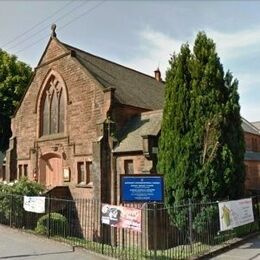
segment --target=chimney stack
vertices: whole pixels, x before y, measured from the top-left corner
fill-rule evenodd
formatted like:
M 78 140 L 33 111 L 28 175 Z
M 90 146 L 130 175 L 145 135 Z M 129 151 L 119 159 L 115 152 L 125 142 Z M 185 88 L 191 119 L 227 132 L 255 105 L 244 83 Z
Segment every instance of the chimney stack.
M 160 69 L 159 71 L 159 68 L 158 68 L 154 71 L 155 79 L 160 82 L 161 81 L 162 81 Z

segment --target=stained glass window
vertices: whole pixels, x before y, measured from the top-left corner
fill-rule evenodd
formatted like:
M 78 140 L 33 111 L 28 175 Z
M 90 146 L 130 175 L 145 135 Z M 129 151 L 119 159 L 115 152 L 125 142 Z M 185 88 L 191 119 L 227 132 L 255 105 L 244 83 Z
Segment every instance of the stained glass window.
M 42 126 L 42 135 L 45 135 L 49 133 L 49 100 L 48 96 L 45 96 L 45 98 L 43 108 Z
M 55 91 L 52 96 L 51 103 L 51 109 L 50 120 L 51 124 L 50 131 L 51 135 L 53 133 L 58 133 L 58 99 L 57 94 Z
M 64 99 L 64 95 L 62 89 L 61 91 L 59 101 L 59 111 L 58 116 L 59 114 L 59 132 L 64 132 L 64 102 L 65 104 Z
M 41 120 L 42 123 L 41 128 L 41 135 L 46 135 L 58 133 L 63 133 L 64 131 L 64 120 L 65 100 L 64 92 L 62 89 L 61 85 L 53 76 L 46 87 L 42 102 L 43 106 L 42 105 Z

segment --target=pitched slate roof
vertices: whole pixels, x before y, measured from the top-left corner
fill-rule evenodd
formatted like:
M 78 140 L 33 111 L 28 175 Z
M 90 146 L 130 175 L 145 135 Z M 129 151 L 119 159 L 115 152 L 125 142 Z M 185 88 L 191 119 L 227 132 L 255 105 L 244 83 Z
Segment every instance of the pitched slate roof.
M 152 77 L 105 59 L 86 52 L 64 43 L 58 41 L 69 50 L 73 51 L 76 55 L 76 59 L 87 69 L 104 88 L 116 88 L 115 97 L 120 103 L 129 105 L 153 110 L 157 109 L 161 109 L 163 107 L 164 93 L 164 83 L 156 80 Z
M 147 135 L 158 135 L 161 128 L 162 110 L 158 110 L 154 111 L 141 113 L 141 114 L 130 119 L 122 130 L 119 139 L 121 141 L 118 146 L 114 148 L 113 152 L 123 152 L 142 151 L 143 149 L 142 136 Z
M 252 126 L 253 124 L 260 132 L 260 121 L 255 121 L 257 122 L 251 122 Z
M 114 148 L 113 152 L 118 152 L 143 151 L 142 142 L 142 135 L 158 135 L 161 128 L 162 116 L 163 110 L 157 110 L 155 111 L 147 112 L 143 113 L 142 112 L 140 116 L 136 116 L 130 119 L 122 130 L 120 134 L 119 141 L 120 143 Z M 259 135 L 258 129 L 256 128 L 249 122 L 246 119 L 242 118 L 242 125 L 243 131 Z M 246 160 L 260 160 L 260 153 L 256 154 L 257 153 L 248 152 L 244 155 Z
M 245 133 L 246 132 L 254 134 L 259 135 L 260 133 L 259 129 L 254 126 L 253 124 L 246 120 L 247 119 L 242 118 L 242 127 Z

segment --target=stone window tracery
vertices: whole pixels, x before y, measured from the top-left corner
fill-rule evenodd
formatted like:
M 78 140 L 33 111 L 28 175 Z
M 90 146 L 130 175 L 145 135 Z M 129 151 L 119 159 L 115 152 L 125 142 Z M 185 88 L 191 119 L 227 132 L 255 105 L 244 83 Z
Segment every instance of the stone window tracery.
M 60 82 L 53 76 L 52 76 L 48 82 L 46 87 L 45 88 L 42 99 L 41 122 L 41 136 L 53 134 L 62 133 L 64 132 L 64 110 L 65 110 L 64 106 L 65 102 L 64 98 L 64 91 Z

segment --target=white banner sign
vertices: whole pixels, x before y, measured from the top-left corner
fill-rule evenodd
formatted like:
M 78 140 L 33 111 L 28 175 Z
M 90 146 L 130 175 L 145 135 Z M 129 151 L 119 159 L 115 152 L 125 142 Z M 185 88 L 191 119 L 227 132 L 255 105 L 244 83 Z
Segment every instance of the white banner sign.
M 252 204 L 252 199 L 250 198 L 248 199 L 244 199 L 231 201 L 223 202 L 219 202 L 218 206 L 219 206 L 220 229 L 222 231 L 228 230 L 243 225 L 253 222 L 254 222 L 254 218 Z
M 35 196 L 32 197 L 28 196 L 24 196 L 23 209 L 24 207 L 25 211 L 33 212 L 38 213 L 45 213 L 45 197 Z

